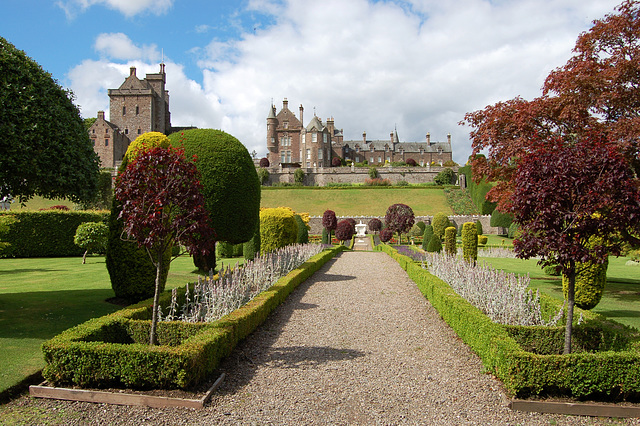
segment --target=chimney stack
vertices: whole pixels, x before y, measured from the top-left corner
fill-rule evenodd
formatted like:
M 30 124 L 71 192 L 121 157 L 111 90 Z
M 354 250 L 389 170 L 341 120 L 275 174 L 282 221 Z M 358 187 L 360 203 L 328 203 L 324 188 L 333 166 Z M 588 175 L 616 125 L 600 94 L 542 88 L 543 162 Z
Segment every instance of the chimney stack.
M 97 118 L 97 120 L 105 120 L 105 112 L 103 111 L 98 111 Z
M 451 144 L 451 134 L 449 133 L 448 132 L 447 139 L 448 144 Z
M 304 127 L 303 114 L 304 109 L 302 104 L 300 104 L 299 109 L 299 119 L 303 127 Z
M 283 109 L 288 109 L 288 101 L 286 97 L 285 97 L 283 101 Z
M 365 144 L 367 143 L 366 138 L 366 132 L 367 131 L 363 132 L 362 137 L 363 135 L 363 143 Z
M 392 145 L 394 142 L 394 133 L 392 132 L 390 132 L 390 139 Z
M 136 67 L 130 67 L 130 77 L 131 75 L 135 76 L 136 74 Z
M 430 137 L 430 133 L 428 132 L 426 135 L 426 141 L 429 147 L 431 144 Z

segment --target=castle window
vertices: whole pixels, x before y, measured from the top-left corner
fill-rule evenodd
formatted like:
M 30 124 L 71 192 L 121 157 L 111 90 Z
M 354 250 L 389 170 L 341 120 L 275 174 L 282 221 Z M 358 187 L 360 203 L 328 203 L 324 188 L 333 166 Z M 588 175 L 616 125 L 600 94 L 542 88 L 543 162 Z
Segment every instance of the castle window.
M 95 134 L 95 129 L 92 129 L 92 133 Z
M 291 151 L 286 151 L 286 161 L 287 163 L 291 163 Z
M 109 139 L 105 139 L 104 142 L 105 146 L 108 146 L 109 144 Z
M 288 129 L 289 125 L 288 121 L 284 121 L 283 124 L 284 129 Z
M 374 157 L 372 157 L 374 156 L 370 157 L 370 163 L 374 163 Z
M 108 134 L 108 128 L 105 129 L 105 134 Z
M 306 151 L 306 159 L 309 160 L 311 159 L 311 151 L 312 150 L 308 149 Z
M 355 162 L 358 163 L 360 162 L 360 157 L 358 156 L 355 157 Z
M 137 130 L 138 135 L 142 134 L 141 133 L 141 129 L 139 127 Z
M 370 151 L 373 152 L 374 152 L 374 147 L 372 144 L 370 147 Z
M 281 163 L 285 163 L 285 151 L 282 151 L 281 154 Z
M 382 159 L 379 155 L 378 159 L 378 163 L 381 163 L 382 161 Z
M 135 114 L 138 115 L 139 115 L 139 106 L 136 106 Z
M 128 128 L 125 128 L 125 134 L 128 134 Z
M 271 144 L 274 145 L 275 145 L 275 137 L 271 137 Z
M 122 110 L 122 114 L 123 116 L 126 115 L 126 106 L 123 106 Z
M 323 158 L 323 150 L 324 149 L 320 148 L 318 150 L 318 160 L 322 160 Z
M 312 135 L 312 143 L 317 143 L 317 132 L 313 132 Z
M 323 133 L 323 143 L 327 143 L 328 139 L 328 135 L 325 133 Z

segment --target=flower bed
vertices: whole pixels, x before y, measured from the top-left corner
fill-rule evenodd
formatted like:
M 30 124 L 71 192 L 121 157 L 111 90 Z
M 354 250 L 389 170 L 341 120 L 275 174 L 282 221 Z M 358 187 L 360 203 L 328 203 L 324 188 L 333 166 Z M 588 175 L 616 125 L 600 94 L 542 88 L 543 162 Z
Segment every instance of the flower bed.
M 508 392 L 518 397 L 546 394 L 557 394 L 582 398 L 601 398 L 637 400 L 640 396 L 640 357 L 637 331 L 605 319 L 601 316 L 587 311 L 582 312 L 585 322 L 576 328 L 576 341 L 581 334 L 588 340 L 604 342 L 609 339 L 609 345 L 593 344 L 583 352 L 566 355 L 551 354 L 546 355 L 530 352 L 522 348 L 534 349 L 532 343 L 543 346 L 565 332 L 562 327 L 536 327 L 506 326 L 493 322 L 482 312 L 453 291 L 449 285 L 426 270 L 418 263 L 389 246 L 382 244 L 377 249 L 386 252 L 402 266 L 424 295 L 464 342 L 480 356 L 487 370 L 498 377 L 503 383 Z M 542 303 L 558 308 L 561 302 L 542 296 Z
M 94 319 L 67 330 L 42 344 L 46 365 L 43 371 L 44 378 L 54 385 L 71 384 L 83 387 L 93 386 L 98 387 L 123 385 L 128 387 L 183 388 L 196 384 L 210 375 L 223 357 L 227 356 L 238 342 L 258 327 L 277 306 L 298 286 L 344 247 L 335 247 L 315 255 L 240 308 L 211 323 L 191 323 L 174 321 L 158 323 L 159 346 L 151 346 L 147 344 L 149 332 L 152 300 L 148 300 L 106 316 Z M 171 293 L 164 292 L 160 304 L 166 311 L 171 303 Z

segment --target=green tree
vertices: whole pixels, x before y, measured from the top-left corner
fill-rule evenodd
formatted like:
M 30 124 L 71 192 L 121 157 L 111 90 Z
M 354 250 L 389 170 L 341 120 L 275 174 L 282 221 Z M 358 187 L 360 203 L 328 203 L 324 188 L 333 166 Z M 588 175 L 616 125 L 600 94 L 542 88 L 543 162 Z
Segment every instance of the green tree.
M 453 256 L 457 255 L 456 239 L 456 235 L 457 231 L 456 228 L 451 226 L 445 229 L 445 250 L 446 254 Z
M 441 240 L 444 236 L 445 229 L 451 225 L 447 215 L 445 213 L 439 212 L 434 215 L 432 222 L 433 229 L 433 233 Z
M 33 60 L 0 36 L 0 135 L 0 198 L 11 194 L 21 202 L 25 202 L 35 195 L 51 198 L 65 198 L 75 202 L 89 201 L 95 197 L 99 167 L 99 161 L 71 93 L 63 88 Z
M 434 234 L 432 225 L 425 225 L 425 229 L 423 235 L 422 249 L 426 251 L 428 247 L 430 241 L 433 237 Z
M 304 183 L 304 179 L 305 173 L 303 169 L 299 168 L 297 168 L 294 173 L 294 182 L 298 185 L 303 185 Z
M 463 256 L 466 261 L 474 263 L 477 261 L 477 253 L 478 237 L 476 224 L 472 222 L 465 222 L 462 227 L 462 238 Z
M 79 225 L 74 236 L 74 243 L 81 248 L 86 250 L 83 255 L 82 264 L 86 264 L 86 257 L 89 252 L 94 253 L 104 252 L 106 249 L 108 239 L 109 229 L 107 225 L 101 222 L 86 222 Z

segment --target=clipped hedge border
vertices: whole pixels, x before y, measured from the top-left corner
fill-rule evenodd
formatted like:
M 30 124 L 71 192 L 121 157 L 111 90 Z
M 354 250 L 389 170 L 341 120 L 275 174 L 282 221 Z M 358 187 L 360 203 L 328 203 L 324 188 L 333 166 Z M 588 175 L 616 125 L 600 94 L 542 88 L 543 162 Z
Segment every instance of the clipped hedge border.
M 53 385 L 71 384 L 83 387 L 101 387 L 113 385 L 123 385 L 136 388 L 185 388 L 198 383 L 210 375 L 217 367 L 221 359 L 230 354 L 236 344 L 257 328 L 279 304 L 283 302 L 292 291 L 344 248 L 335 246 L 316 255 L 240 308 L 214 322 L 206 324 L 192 324 L 180 322 L 164 322 L 159 324 L 159 338 L 162 345 L 152 346 L 144 343 L 148 339 L 152 299 L 105 316 L 91 320 L 67 330 L 42 344 L 46 365 L 42 376 Z M 171 297 L 170 292 L 164 292 L 159 303 L 163 308 L 169 305 Z
M 637 400 L 640 396 L 640 354 L 631 346 L 628 350 L 593 353 L 585 352 L 566 355 L 540 355 L 525 351 L 510 335 L 505 326 L 494 323 L 479 310 L 453 291 L 450 286 L 424 269 L 410 258 L 400 254 L 392 247 L 384 243 L 375 248 L 384 252 L 397 261 L 447 323 L 458 335 L 482 360 L 487 370 L 496 375 L 503 383 L 508 392 L 517 397 L 525 397 L 533 395 L 557 394 L 579 398 L 600 398 Z M 596 314 L 584 311 L 585 318 L 603 318 Z
M 85 253 L 83 249 L 74 244 L 74 237 L 79 224 L 86 222 L 102 222 L 106 223 L 109 213 L 105 211 L 64 211 L 46 210 L 48 211 L 6 212 L 0 212 L 0 215 L 7 215 L 14 216 L 19 221 L 11 225 L 3 240 L 11 245 L 3 255 L 7 257 L 25 258 L 30 257 L 58 257 L 81 256 Z

